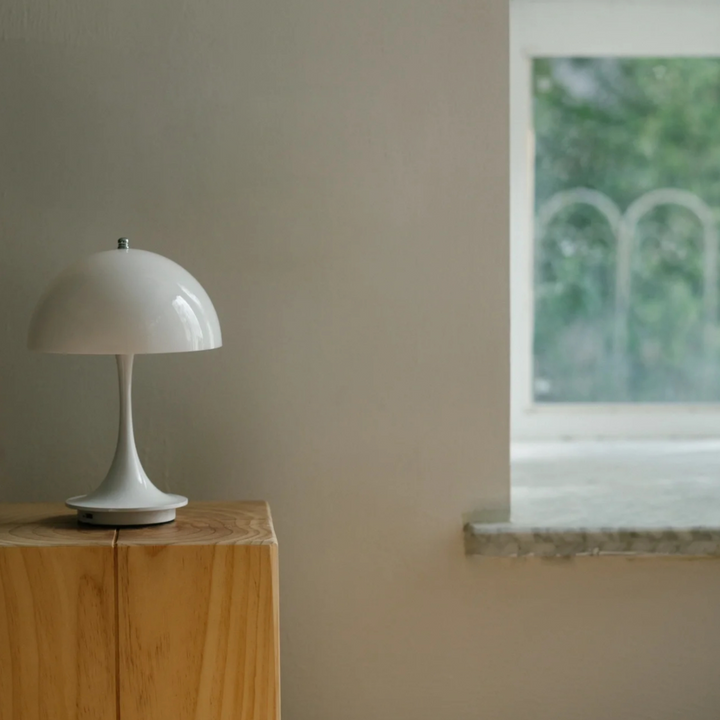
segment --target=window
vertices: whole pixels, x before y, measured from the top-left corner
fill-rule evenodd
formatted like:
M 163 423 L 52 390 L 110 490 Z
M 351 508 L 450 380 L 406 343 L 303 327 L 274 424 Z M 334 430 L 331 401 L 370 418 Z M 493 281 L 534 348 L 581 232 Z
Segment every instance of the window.
M 718 226 L 720 207 L 720 7 L 702 3 L 535 2 L 518 0 L 511 6 L 512 400 L 513 438 L 708 436 L 720 432 L 720 331 L 718 327 Z

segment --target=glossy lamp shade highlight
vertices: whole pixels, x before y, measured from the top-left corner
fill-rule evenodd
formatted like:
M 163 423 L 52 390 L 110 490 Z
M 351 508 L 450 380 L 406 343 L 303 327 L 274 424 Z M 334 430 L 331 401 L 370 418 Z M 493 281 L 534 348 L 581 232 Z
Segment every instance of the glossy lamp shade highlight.
M 64 270 L 48 288 L 40 300 L 32 317 L 28 338 L 28 348 L 41 352 L 75 354 L 130 354 L 163 353 L 205 350 L 220 347 L 222 343 L 219 321 L 211 300 L 199 282 L 180 265 L 158 254 L 141 250 L 121 248 L 91 255 Z
M 135 444 L 132 417 L 132 368 L 135 354 L 199 351 L 220 347 L 222 343 L 220 325 L 212 302 L 200 283 L 177 263 L 154 253 L 129 248 L 129 242 L 124 238 L 118 242 L 118 249 L 92 255 L 65 269 L 46 290 L 35 309 L 28 332 L 28 345 L 31 350 L 50 353 L 116 355 L 120 396 L 120 417 L 117 446 L 110 469 L 98 488 L 87 495 L 70 498 L 66 505 L 77 510 L 80 521 L 102 525 L 148 525 L 174 520 L 176 509 L 187 504 L 187 498 L 163 492 L 154 485 L 144 471 Z

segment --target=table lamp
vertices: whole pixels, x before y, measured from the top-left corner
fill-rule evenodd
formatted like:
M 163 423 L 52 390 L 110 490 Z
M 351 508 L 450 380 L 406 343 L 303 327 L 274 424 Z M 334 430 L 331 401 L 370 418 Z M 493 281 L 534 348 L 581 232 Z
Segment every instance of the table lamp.
M 219 321 L 211 300 L 197 280 L 178 264 L 155 253 L 130 248 L 127 238 L 121 238 L 117 249 L 93 254 L 64 270 L 46 290 L 35 309 L 29 328 L 28 347 L 35 351 L 65 354 L 116 355 L 120 395 L 120 418 L 117 445 L 113 461 L 104 481 L 90 494 L 67 499 L 67 506 L 77 510 L 80 522 L 98 525 L 148 525 L 175 520 L 176 509 L 187 504 L 187 498 L 162 492 L 148 478 L 139 459 L 134 439 L 131 398 L 133 358 L 137 354 L 197 351 L 220 347 L 222 343 Z

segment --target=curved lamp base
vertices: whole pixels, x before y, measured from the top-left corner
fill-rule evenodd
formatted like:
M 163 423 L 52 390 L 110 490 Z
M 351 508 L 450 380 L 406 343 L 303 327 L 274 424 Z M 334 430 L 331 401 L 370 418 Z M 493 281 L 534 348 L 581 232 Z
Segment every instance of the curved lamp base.
M 120 418 L 118 440 L 114 458 L 106 477 L 99 487 L 89 494 L 68 499 L 65 505 L 77 510 L 79 521 L 90 524 L 115 526 L 126 525 L 148 525 L 170 522 L 175 519 L 177 508 L 185 506 L 189 501 L 183 496 L 164 493 L 153 484 L 144 471 L 135 446 L 132 420 L 131 391 L 133 355 L 117 355 L 120 393 Z
M 168 523 L 174 521 L 176 517 L 176 508 L 160 509 L 128 510 L 96 510 L 82 507 L 81 503 L 85 496 L 76 497 L 67 500 L 66 505 L 77 510 L 78 521 L 87 524 L 110 526 L 132 526 Z M 187 505 L 187 499 L 180 496 L 168 496 L 178 498 L 182 501 L 179 507 Z

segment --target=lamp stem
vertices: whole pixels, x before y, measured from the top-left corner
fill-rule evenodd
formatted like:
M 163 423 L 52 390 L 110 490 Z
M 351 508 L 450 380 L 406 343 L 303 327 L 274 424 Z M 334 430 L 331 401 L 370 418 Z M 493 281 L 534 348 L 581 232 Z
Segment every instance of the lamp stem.
M 154 491 L 158 492 L 145 473 L 137 451 L 134 435 L 132 412 L 132 375 L 134 355 L 116 355 L 119 386 L 119 423 L 117 444 L 114 457 L 109 471 L 103 484 L 107 489 L 126 499 L 129 494 L 150 488 Z
M 114 463 L 123 459 L 128 466 L 141 465 L 135 444 L 132 411 L 132 378 L 134 355 L 116 355 L 119 386 L 119 419 L 118 438 Z
M 90 494 L 68 499 L 67 505 L 78 510 L 79 519 L 83 522 L 100 525 L 119 526 L 156 524 L 175 520 L 176 508 L 187 505 L 187 498 L 162 492 L 149 479 L 143 468 L 135 445 L 132 412 L 132 375 L 134 355 L 123 355 L 116 355 L 119 389 L 119 422 L 117 444 L 113 460 L 105 478 L 98 488 Z

